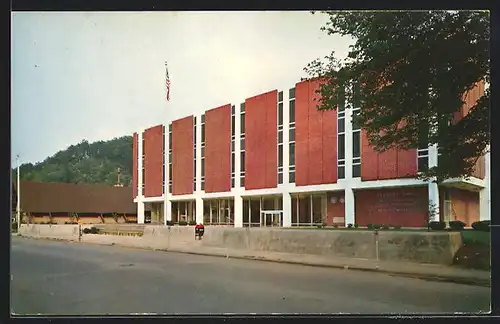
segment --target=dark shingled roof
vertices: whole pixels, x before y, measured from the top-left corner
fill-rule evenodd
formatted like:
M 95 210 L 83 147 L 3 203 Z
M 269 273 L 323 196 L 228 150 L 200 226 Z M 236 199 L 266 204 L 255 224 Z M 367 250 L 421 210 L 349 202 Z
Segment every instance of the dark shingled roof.
M 88 213 L 126 213 L 135 214 L 137 210 L 132 198 L 132 187 L 115 187 L 103 185 L 74 184 L 68 183 L 34 182 L 36 181 L 21 181 L 21 210 L 24 212 L 55 212 Z M 13 185 L 17 188 L 17 182 Z

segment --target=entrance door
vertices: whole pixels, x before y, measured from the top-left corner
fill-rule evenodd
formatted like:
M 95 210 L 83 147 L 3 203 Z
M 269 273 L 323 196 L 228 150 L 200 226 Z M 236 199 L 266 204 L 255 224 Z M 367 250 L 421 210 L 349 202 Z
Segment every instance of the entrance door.
M 281 211 L 278 211 L 274 212 L 264 212 L 262 213 L 261 222 L 261 226 L 264 227 L 281 227 L 282 225 L 282 213 Z

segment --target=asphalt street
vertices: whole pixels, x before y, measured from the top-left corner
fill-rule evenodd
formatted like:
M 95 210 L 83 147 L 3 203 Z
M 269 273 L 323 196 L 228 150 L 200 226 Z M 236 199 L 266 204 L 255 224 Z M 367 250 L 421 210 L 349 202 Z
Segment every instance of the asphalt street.
M 391 276 L 387 274 L 274 263 L 132 249 L 113 246 L 103 246 L 12 237 L 11 258 L 11 312 L 20 315 L 42 314 L 47 315 L 163 314 L 215 314 L 227 313 L 248 314 L 293 313 L 410 314 L 464 313 L 488 312 L 490 308 L 490 288 Z

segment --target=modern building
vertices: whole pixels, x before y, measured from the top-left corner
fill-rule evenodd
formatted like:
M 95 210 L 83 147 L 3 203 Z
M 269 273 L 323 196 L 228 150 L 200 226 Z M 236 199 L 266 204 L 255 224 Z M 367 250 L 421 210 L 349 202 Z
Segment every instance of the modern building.
M 387 224 L 414 227 L 425 226 L 430 203 L 437 206 L 441 220 L 461 220 L 469 225 L 476 220 L 490 218 L 489 195 L 489 154 L 478 160 L 474 176 L 469 179 L 449 179 L 439 187 L 434 183 L 417 180 L 413 177 L 421 167 L 437 165 L 438 151 L 436 146 L 407 150 L 391 150 L 378 154 L 368 143 L 364 131 L 352 121 L 352 116 L 359 111 L 359 102 L 347 102 L 336 111 L 320 111 L 316 110 L 319 80 L 302 81 L 289 89 L 271 91 L 248 98 L 239 103 L 229 104 L 138 132 L 133 134 L 133 199 L 137 204 L 138 223 L 144 223 L 145 213 L 150 213 L 153 222 L 161 223 L 185 221 L 195 221 L 206 225 L 255 226 L 305 226 L 320 223 L 347 225 Z M 473 104 L 484 93 L 484 85 L 479 85 L 467 95 L 467 102 L 458 118 L 465 115 Z
M 130 198 L 132 187 L 117 187 L 102 185 L 98 185 L 63 183 L 28 181 L 20 181 L 21 193 L 20 203 L 23 223 L 54 223 L 63 224 L 69 222 L 75 222 L 91 224 L 106 223 L 116 223 L 137 222 L 137 206 Z M 17 183 L 13 189 L 17 195 Z M 17 202 L 17 196 L 13 196 L 13 202 Z

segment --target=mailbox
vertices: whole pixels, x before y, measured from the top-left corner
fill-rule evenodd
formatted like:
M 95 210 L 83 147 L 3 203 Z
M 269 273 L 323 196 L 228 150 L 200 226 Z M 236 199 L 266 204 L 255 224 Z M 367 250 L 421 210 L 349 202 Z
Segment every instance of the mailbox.
M 195 227 L 195 240 L 197 239 L 201 240 L 204 234 L 204 225 L 202 224 L 197 224 Z

